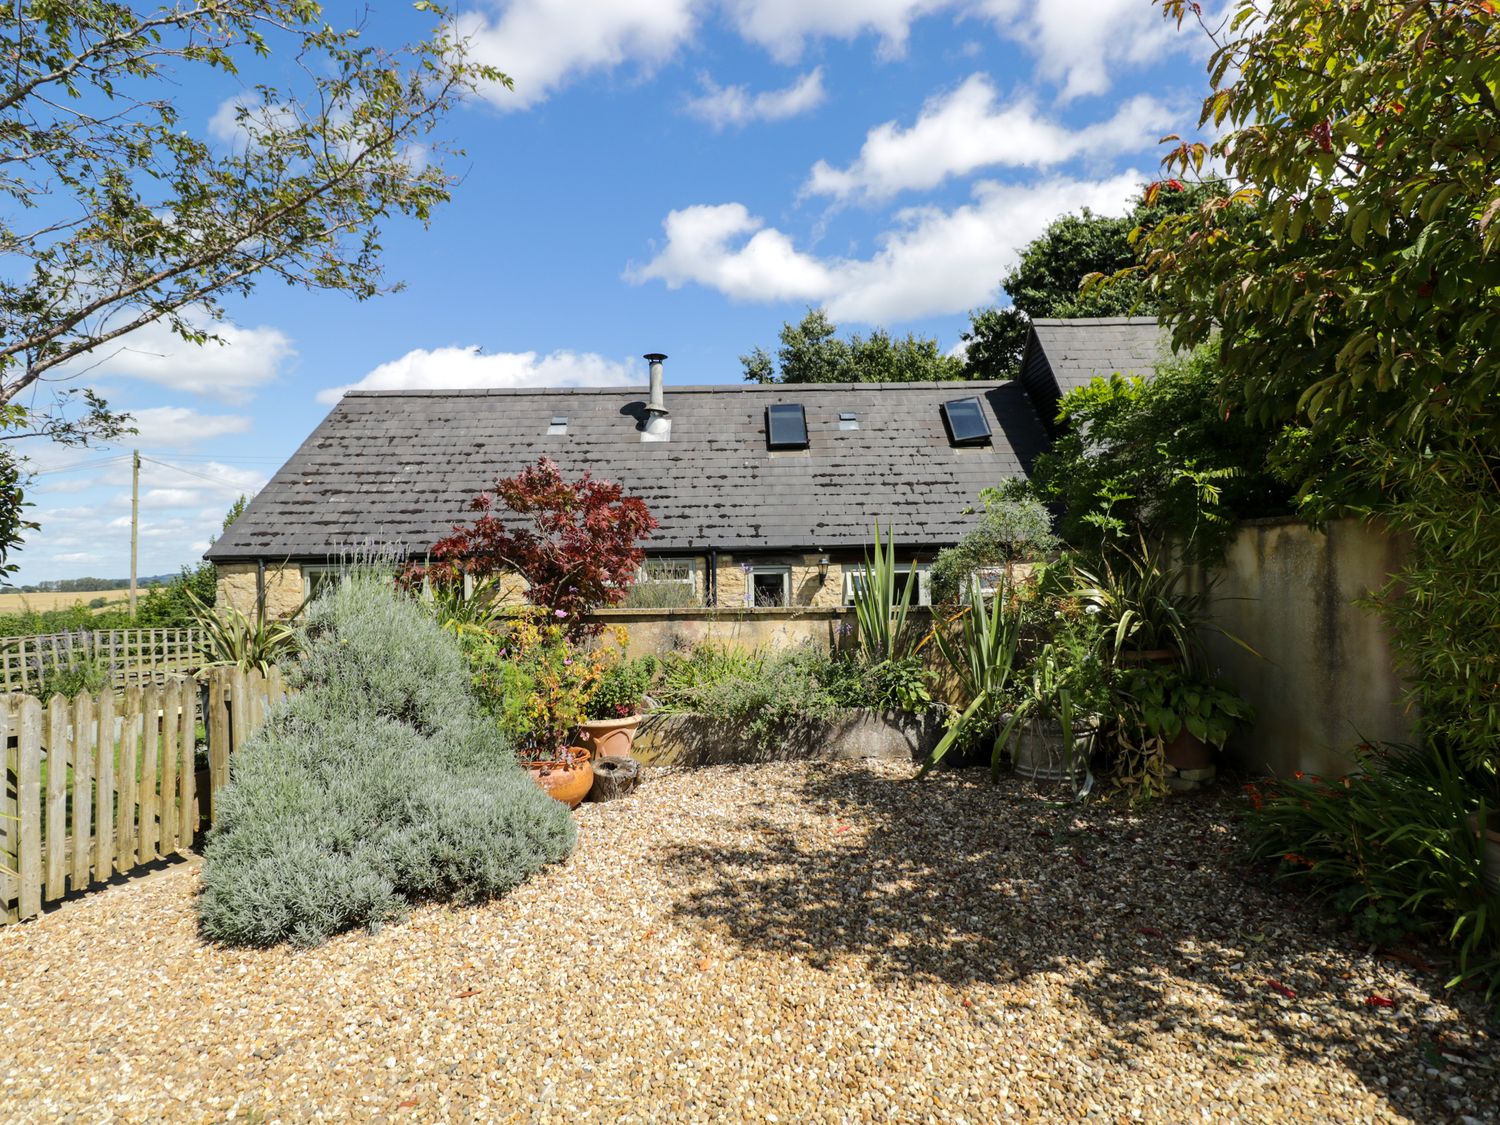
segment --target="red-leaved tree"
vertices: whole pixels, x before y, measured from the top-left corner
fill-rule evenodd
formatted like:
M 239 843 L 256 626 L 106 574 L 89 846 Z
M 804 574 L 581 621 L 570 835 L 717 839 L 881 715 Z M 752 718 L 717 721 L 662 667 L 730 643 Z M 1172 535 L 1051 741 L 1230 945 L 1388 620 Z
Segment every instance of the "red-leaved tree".
M 413 570 L 407 577 L 456 582 L 465 572 L 477 575 L 515 572 L 527 581 L 527 600 L 550 611 L 572 635 L 594 631 L 583 619 L 592 608 L 618 603 L 627 593 L 645 553 L 637 543 L 658 525 L 640 497 L 626 496 L 618 483 L 595 479 L 586 471 L 578 481 L 566 481 L 553 459 L 545 456 L 513 477 L 496 479 L 494 490 L 480 495 L 469 506 L 480 515 L 469 526 L 460 526 L 433 546 L 431 565 Z

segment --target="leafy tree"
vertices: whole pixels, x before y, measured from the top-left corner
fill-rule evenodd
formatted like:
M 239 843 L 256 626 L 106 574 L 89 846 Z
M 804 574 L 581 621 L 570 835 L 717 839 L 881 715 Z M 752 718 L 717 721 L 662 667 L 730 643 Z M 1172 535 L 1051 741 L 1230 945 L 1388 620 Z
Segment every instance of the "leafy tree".
M 954 546 L 940 551 L 933 563 L 931 576 L 933 600 L 939 603 L 953 603 L 961 600 L 972 577 L 979 571 L 991 568 L 1007 567 L 1016 561 L 1040 559 L 1060 544 L 1052 528 L 1052 515 L 1027 482 L 1017 480 L 981 490 L 979 497 L 982 510 L 979 523 Z
M 640 498 L 626 495 L 622 486 L 584 474 L 578 481 L 566 481 L 555 461 L 544 456 L 513 477 L 496 479 L 494 492 L 485 492 L 470 503 L 478 518 L 433 544 L 431 565 L 408 568 L 405 581 L 453 583 L 465 573 L 480 575 L 516 573 L 527 583 L 526 600 L 553 612 L 572 637 L 598 630 L 583 619 L 595 607 L 616 604 L 626 596 L 645 554 L 637 543 L 658 525 Z
M 396 214 L 425 222 L 455 182 L 443 166 L 448 150 L 431 132 L 468 91 L 507 77 L 471 59 L 450 18 L 426 0 L 415 5 L 434 16 L 431 37 L 391 50 L 365 41 L 361 29 L 336 29 L 312 0 L 207 0 L 150 7 L 117 0 L 19 0 L 0 13 L 0 52 L 5 60 L 0 109 L 0 251 L 7 265 L 0 283 L 0 399 L 6 436 L 39 435 L 74 443 L 118 437 L 129 421 L 88 389 L 39 399 L 37 388 L 76 376 L 79 363 L 98 364 L 126 333 L 160 321 L 190 344 L 217 342 L 210 326 L 226 297 L 247 295 L 265 275 L 301 288 L 345 291 L 362 300 L 388 289 L 381 261 L 381 226 Z M 219 146 L 187 129 L 171 85 L 187 75 L 237 77 L 242 64 L 282 54 L 297 64 L 287 85 L 257 84 L 236 103 L 237 142 Z M 15 547 L 19 485 L 0 490 L 0 561 Z
M 986 308 L 971 313 L 971 325 L 962 338 L 967 345 L 965 364 L 968 378 L 995 380 L 1014 378 L 1018 374 L 1032 319 L 1150 315 L 1156 312 L 1156 301 L 1141 278 L 1127 277 L 1110 286 L 1081 291 L 1082 282 L 1092 274 L 1113 274 L 1135 263 L 1135 231 L 1150 228 L 1167 216 L 1183 213 L 1208 196 L 1211 189 L 1172 181 L 1172 186 L 1154 193 L 1149 200 L 1143 197 L 1126 216 L 1101 216 L 1087 209 L 1060 217 L 1021 252 L 1020 260 L 1001 283 L 1012 304 L 1005 308 Z
M 898 339 L 879 329 L 864 338 L 857 334 L 846 340 L 838 337 L 838 330 L 821 309 L 810 309 L 800 323 L 785 323 L 780 333 L 781 346 L 774 359 L 760 346 L 741 358 L 746 381 L 765 384 L 794 383 L 913 382 L 962 379 L 962 362 L 941 352 L 935 339 L 909 335 Z
M 1231 189 L 1159 224 L 1144 238 L 1144 259 L 1131 284 L 1143 278 L 1180 346 L 1196 344 L 1221 330 L 1225 392 L 1266 423 L 1296 425 L 1303 498 L 1329 511 L 1378 513 L 1413 538 L 1412 560 L 1381 596 L 1429 741 L 1453 749 L 1493 780 L 1500 758 L 1500 511 L 1500 195 L 1500 20 L 1487 2 L 1327 4 L 1316 0 L 1291 0 L 1273 7 L 1237 0 L 1209 66 L 1215 88 L 1203 103 L 1201 122 L 1223 133 L 1213 145 L 1179 142 L 1165 162 L 1170 174 L 1188 176 L 1219 168 Z M 1180 22 L 1199 8 L 1185 0 L 1163 0 L 1166 14 Z
M 1050 449 L 1038 458 L 1030 484 L 1044 500 L 1063 509 L 1059 529 L 1068 543 L 1097 550 L 1110 543 L 1126 546 L 1145 536 L 1148 541 L 1175 540 L 1194 558 L 1216 561 L 1239 519 L 1283 513 L 1290 507 L 1289 489 L 1276 478 L 1268 460 L 1274 434 L 1249 420 L 1244 409 L 1226 411 L 1221 404 L 1221 371 L 1215 342 L 1210 341 L 1185 358 L 1163 365 L 1151 380 L 1116 375 L 1073 390 L 1062 401 L 1059 414 L 1070 424 Z

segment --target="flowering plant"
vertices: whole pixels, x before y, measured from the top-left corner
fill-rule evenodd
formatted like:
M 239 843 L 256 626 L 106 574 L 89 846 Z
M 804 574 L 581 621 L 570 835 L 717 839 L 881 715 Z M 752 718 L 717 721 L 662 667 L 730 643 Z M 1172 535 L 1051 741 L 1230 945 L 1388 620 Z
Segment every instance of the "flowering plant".
M 576 730 L 587 717 L 590 703 L 609 662 L 604 652 L 587 650 L 570 640 L 566 628 L 550 612 L 535 610 L 514 615 L 503 630 L 486 634 L 470 643 L 470 662 L 473 684 L 485 706 L 516 741 L 518 756 L 527 761 L 570 760 L 576 756 L 571 748 Z

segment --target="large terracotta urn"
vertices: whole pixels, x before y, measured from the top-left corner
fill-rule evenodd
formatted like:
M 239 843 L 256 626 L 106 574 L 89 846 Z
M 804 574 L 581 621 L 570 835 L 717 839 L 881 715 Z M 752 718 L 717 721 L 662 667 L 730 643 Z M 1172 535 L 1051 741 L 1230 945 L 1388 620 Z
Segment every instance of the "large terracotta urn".
M 574 747 L 572 761 L 553 760 L 526 763 L 527 770 L 537 784 L 552 797 L 572 808 L 576 808 L 588 794 L 593 782 L 593 770 L 587 751 L 581 747 Z
M 587 749 L 594 760 L 610 757 L 630 757 L 634 738 L 641 720 L 641 715 L 632 715 L 623 718 L 586 721 L 580 728 L 580 743 Z

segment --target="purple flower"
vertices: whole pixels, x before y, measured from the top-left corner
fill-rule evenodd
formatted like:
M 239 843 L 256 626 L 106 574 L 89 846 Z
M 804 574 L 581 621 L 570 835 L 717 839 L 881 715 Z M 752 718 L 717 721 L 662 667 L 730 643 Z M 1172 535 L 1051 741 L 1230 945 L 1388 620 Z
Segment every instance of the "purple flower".
M 562 609 L 558 609 L 554 611 L 557 618 L 565 618 L 568 616 L 567 611 Z
M 578 593 L 578 587 L 574 586 L 570 586 L 568 589 L 568 593 L 574 593 L 574 594 Z

